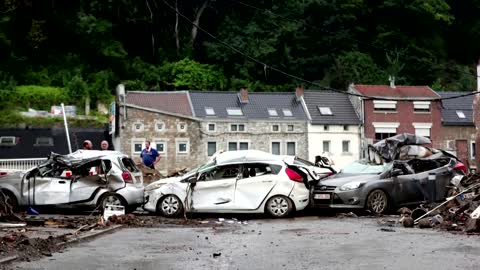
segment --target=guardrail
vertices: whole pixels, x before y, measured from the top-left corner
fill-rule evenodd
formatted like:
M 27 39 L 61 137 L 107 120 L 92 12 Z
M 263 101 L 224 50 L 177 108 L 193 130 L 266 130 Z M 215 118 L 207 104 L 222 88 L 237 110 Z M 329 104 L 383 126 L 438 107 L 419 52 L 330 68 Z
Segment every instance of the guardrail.
M 0 170 L 3 171 L 20 171 L 27 170 L 33 167 L 38 165 L 43 162 L 47 160 L 47 158 L 29 158 L 27 159 L 0 159 Z

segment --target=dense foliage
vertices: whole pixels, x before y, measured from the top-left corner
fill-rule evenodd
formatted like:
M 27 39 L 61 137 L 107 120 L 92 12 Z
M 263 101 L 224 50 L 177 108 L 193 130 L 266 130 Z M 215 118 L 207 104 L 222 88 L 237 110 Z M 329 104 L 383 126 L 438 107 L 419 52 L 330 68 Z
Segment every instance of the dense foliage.
M 0 102 L 6 101 L 18 85 L 35 85 L 64 88 L 67 96 L 81 104 L 87 97 L 92 101 L 107 100 L 116 83 L 124 82 L 129 89 L 146 90 L 198 89 L 221 90 L 235 89 L 244 85 L 258 91 L 273 91 L 290 89 L 299 82 L 264 65 L 260 65 L 225 46 L 193 25 L 188 20 L 194 22 L 239 51 L 271 66 L 322 85 L 343 89 L 350 82 L 369 84 L 388 84 L 388 76 L 395 76 L 398 83 L 430 85 L 439 90 L 470 91 L 475 85 L 474 69 L 479 57 L 480 25 L 477 15 L 480 8 L 479 0 L 249 0 L 148 0 L 144 1 L 120 0 L 3 0 L 0 5 Z M 175 9 L 189 19 L 177 15 Z

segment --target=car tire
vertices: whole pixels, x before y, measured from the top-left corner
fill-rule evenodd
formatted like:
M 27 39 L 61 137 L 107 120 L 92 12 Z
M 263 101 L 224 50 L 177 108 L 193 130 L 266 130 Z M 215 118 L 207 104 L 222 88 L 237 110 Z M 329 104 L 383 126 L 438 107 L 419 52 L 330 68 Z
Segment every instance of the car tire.
M 2 189 L 0 191 L 3 195 L 2 197 L 2 201 L 3 200 L 10 205 L 12 212 L 16 213 L 19 209 L 19 205 L 17 199 L 13 193 L 7 190 Z
M 379 214 L 377 215 L 383 214 L 388 210 L 389 204 L 388 196 L 387 195 L 383 190 L 379 189 L 374 189 L 376 190 L 371 191 L 367 197 L 366 202 L 366 209 L 370 211 L 375 214 Z
M 183 213 L 183 205 L 182 201 L 175 195 L 171 194 L 170 195 L 164 196 L 157 204 L 157 213 L 158 213 L 163 216 L 168 217 L 177 217 L 181 214 Z
M 286 217 L 291 214 L 291 213 L 293 209 L 293 204 L 289 198 L 285 196 L 279 195 L 270 198 L 267 202 L 265 206 L 265 212 L 274 218 L 282 218 Z
M 105 209 L 107 204 L 122 206 L 124 206 L 125 207 L 125 211 L 127 214 L 127 210 L 128 206 L 125 202 L 123 198 L 118 195 L 114 193 L 108 193 L 104 195 L 103 195 L 98 205 L 98 207 L 101 211 L 103 213 Z

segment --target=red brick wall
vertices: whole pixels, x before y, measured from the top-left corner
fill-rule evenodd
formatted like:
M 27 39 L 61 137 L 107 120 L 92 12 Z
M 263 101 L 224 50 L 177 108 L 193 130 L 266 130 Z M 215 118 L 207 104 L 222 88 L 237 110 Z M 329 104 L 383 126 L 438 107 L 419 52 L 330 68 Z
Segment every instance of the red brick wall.
M 469 149 L 469 144 L 467 140 L 456 140 L 455 143 L 455 145 L 457 157 L 459 159 L 468 167 L 470 166 Z
M 400 124 L 397 130 L 397 134 L 404 133 L 410 133 L 415 134 L 415 127 L 411 124 L 415 122 L 426 123 L 432 123 L 431 131 L 430 131 L 433 147 L 438 147 L 441 143 L 440 139 L 441 121 L 441 105 L 439 101 L 431 102 L 430 109 L 431 109 L 430 113 L 420 113 L 414 112 L 414 107 L 413 102 L 408 101 L 397 101 L 397 112 L 374 112 L 374 105 L 372 100 L 364 100 L 365 122 L 365 134 L 366 138 L 375 139 L 375 129 L 372 123 L 375 122 L 397 122 Z

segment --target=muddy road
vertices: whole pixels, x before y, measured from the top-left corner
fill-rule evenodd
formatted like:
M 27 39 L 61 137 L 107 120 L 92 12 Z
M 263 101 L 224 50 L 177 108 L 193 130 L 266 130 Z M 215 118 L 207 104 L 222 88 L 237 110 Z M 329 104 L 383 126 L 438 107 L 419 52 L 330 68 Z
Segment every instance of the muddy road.
M 371 270 L 376 269 L 479 269 L 480 261 L 480 236 L 456 235 L 450 233 L 431 230 L 409 229 L 389 224 L 384 219 L 374 218 L 348 218 L 314 217 L 310 216 L 279 220 L 261 219 L 250 221 L 246 224 L 232 224 L 225 222 L 207 227 L 179 226 L 160 228 L 127 228 L 91 241 L 71 247 L 61 253 L 56 253 L 39 261 L 18 263 L 11 265 L 11 269 L 183 269 L 367 269 Z

